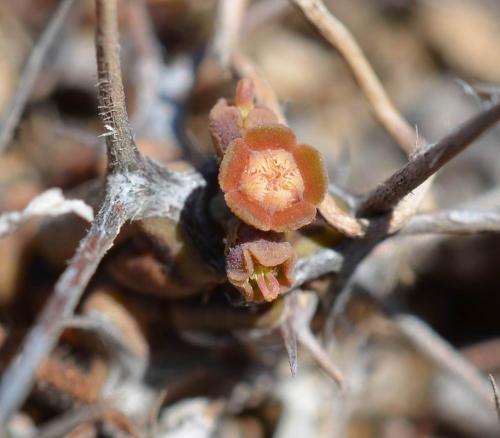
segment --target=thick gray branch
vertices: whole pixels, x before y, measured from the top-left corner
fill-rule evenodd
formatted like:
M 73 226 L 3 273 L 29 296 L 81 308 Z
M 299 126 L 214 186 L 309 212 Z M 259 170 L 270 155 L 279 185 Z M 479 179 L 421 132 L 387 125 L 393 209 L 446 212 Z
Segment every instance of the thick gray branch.
M 497 103 L 464 123 L 438 143 L 421 148 L 410 158 L 409 162 L 397 171 L 367 195 L 366 199 L 358 210 L 358 217 L 366 217 L 386 213 L 392 209 L 407 195 L 417 188 L 449 161 L 457 155 L 500 119 L 500 103 Z

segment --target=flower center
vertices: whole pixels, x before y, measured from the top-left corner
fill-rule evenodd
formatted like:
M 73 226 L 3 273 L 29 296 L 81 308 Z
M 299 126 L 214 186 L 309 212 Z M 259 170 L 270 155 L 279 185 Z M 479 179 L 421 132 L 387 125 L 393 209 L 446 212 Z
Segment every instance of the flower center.
M 290 153 L 284 150 L 265 150 L 263 151 L 251 151 L 248 165 L 242 176 L 240 183 L 240 191 L 250 198 L 259 202 L 271 213 L 282 210 L 303 199 L 304 183 L 302 177 L 293 157 Z

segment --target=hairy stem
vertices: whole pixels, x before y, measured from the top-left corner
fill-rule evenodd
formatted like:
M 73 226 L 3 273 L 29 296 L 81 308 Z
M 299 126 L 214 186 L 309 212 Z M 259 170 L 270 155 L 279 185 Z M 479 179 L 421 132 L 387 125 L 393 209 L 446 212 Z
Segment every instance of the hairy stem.
M 108 155 L 108 172 L 134 170 L 140 167 L 141 160 L 137 147 L 134 141 L 127 114 L 120 65 L 117 14 L 117 0 L 96 0 L 96 20 L 97 24 L 96 35 L 96 49 L 97 61 L 99 113 L 104 125 Z

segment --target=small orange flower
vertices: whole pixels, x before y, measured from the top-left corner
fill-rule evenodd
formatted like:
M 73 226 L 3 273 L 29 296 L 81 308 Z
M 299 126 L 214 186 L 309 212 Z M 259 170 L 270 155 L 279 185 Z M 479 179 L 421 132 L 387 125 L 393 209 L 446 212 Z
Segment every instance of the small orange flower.
M 293 269 L 296 259 L 294 250 L 290 243 L 282 240 L 282 236 L 271 232 L 263 232 L 241 224 L 238 228 L 238 239 L 230 245 L 226 255 L 226 270 L 229 281 L 242 292 L 247 302 L 252 302 L 273 301 L 293 284 Z
M 242 136 L 245 129 L 271 123 L 272 124 L 277 123 L 277 118 L 271 110 L 264 106 L 255 103 L 255 94 L 253 82 L 249 78 L 244 78 L 239 81 L 236 88 L 235 96 L 232 102 L 222 99 L 214 106 L 209 115 L 209 128 L 216 150 L 219 155 L 223 155 L 228 146 L 233 140 Z
M 328 183 L 327 174 L 320 155 L 317 150 L 307 145 L 297 145 L 295 136 L 291 130 L 283 125 L 271 124 L 256 127 L 245 130 L 242 138 L 236 138 L 229 144 L 220 166 L 219 175 L 219 184 L 225 195 L 226 203 L 236 216 L 246 223 L 264 231 L 271 230 L 281 232 L 297 229 L 312 222 L 316 214 L 316 207 L 324 198 Z

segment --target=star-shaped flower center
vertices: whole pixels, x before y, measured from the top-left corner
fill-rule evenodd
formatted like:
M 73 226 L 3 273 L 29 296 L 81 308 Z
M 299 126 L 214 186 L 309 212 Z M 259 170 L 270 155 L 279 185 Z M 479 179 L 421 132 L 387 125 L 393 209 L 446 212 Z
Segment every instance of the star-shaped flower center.
M 250 198 L 262 204 L 271 213 L 282 210 L 303 199 L 304 189 L 304 183 L 299 169 L 291 153 L 284 150 L 265 150 L 256 152 L 254 151 L 250 152 L 248 164 L 246 169 L 242 176 L 239 189 Z

